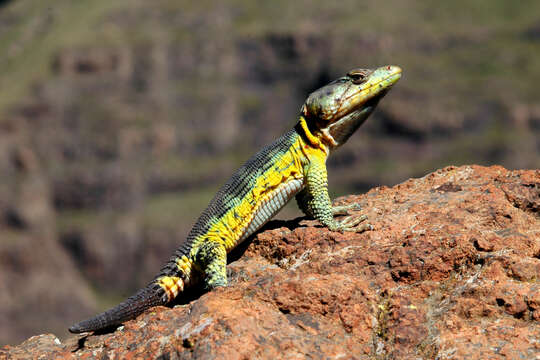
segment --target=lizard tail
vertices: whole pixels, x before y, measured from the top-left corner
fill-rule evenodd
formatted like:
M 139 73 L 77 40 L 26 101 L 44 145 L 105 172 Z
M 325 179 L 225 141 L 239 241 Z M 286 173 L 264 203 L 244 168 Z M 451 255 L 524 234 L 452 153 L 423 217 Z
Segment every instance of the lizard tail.
M 142 289 L 118 305 L 92 318 L 85 320 L 70 327 L 69 330 L 72 333 L 79 333 L 98 330 L 119 325 L 126 321 L 134 318 L 149 308 L 158 305 L 163 305 L 169 302 L 169 296 L 159 284 L 152 282 L 146 287 Z

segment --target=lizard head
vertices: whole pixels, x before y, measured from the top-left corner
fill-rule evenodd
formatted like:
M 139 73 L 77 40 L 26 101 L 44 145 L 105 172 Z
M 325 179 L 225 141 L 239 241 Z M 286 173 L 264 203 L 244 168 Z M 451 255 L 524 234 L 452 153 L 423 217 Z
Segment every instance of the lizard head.
M 309 130 L 332 148 L 336 147 L 346 142 L 349 138 L 367 118 L 375 108 L 378 102 L 401 77 L 401 68 L 397 66 L 385 66 L 374 70 L 368 69 L 353 69 L 346 75 L 311 93 L 302 107 L 301 111 L 307 123 Z

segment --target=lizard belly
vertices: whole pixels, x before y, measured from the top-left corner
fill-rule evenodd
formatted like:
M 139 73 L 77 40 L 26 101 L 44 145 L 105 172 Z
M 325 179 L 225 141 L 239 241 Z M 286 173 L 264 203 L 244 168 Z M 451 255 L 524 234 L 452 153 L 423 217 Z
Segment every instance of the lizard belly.
M 238 241 L 239 244 L 259 229 L 277 214 L 304 186 L 304 181 L 301 179 L 293 179 L 280 185 L 271 192 L 270 192 L 263 198 L 255 209 L 254 209 L 252 218 L 242 232 L 242 235 Z

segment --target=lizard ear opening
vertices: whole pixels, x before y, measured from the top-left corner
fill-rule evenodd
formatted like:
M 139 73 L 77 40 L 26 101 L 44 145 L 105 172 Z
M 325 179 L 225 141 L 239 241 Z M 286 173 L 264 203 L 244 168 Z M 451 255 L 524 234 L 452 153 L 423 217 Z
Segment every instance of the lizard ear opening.
M 302 116 L 307 117 L 308 117 L 308 110 L 305 103 L 304 103 L 301 108 L 300 113 Z
M 314 101 L 310 102 L 308 97 L 308 100 L 302 105 L 300 114 L 305 120 L 306 124 L 308 128 L 311 132 L 327 127 L 329 123 L 325 119 L 321 118 L 319 113 L 317 113 L 318 108 L 316 106 L 312 106 Z M 318 91 L 314 92 L 315 93 Z

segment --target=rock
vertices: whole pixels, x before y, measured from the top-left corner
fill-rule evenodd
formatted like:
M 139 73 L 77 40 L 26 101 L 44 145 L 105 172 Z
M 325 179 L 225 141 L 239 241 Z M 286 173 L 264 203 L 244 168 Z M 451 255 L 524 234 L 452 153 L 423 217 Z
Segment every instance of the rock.
M 111 333 L 73 337 L 62 343 L 53 335 L 43 335 L 29 339 L 18 346 L 6 346 L 0 349 L 0 357 L 91 358 L 127 358 L 212 359 L 340 358 L 369 359 L 377 358 L 416 359 L 420 358 L 457 359 L 537 358 L 540 354 L 540 215 L 540 170 L 509 171 L 501 167 L 462 166 L 445 168 L 418 179 L 411 179 L 392 188 L 378 187 L 361 196 L 349 196 L 336 200 L 340 204 L 358 202 L 375 230 L 359 234 L 330 232 L 316 222 L 301 219 L 271 222 L 266 229 L 255 236 L 240 258 L 228 266 L 230 286 L 207 293 L 185 305 L 172 308 L 156 307 Z

